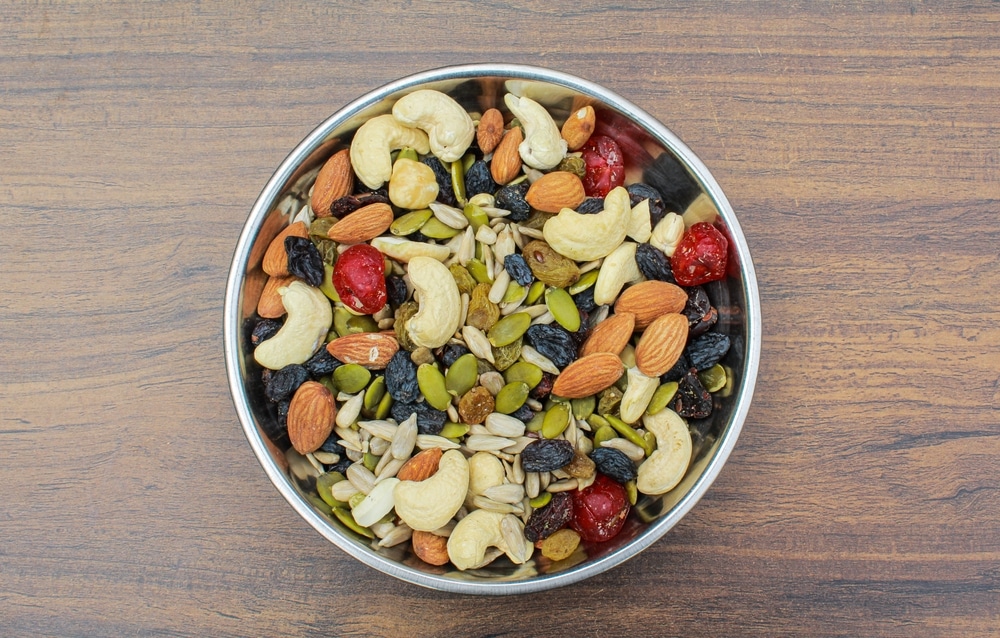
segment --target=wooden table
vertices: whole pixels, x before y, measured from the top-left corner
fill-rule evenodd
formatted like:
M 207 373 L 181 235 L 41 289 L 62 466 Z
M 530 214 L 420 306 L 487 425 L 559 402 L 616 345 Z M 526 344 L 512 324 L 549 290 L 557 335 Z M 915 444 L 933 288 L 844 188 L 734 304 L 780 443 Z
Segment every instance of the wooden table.
M 7 636 L 229 635 L 920 636 L 1000 636 L 1000 4 L 994 2 L 738 3 L 634 2 L 619 10 L 583 0 L 573 3 L 243 3 L 4 3 L 0 13 L 0 327 L 0 634 Z M 584 583 L 538 595 L 496 599 L 444 595 L 400 582 L 357 563 L 307 527 L 272 487 L 250 451 L 229 398 L 222 355 L 222 303 L 229 260 L 248 210 L 274 168 L 317 123 L 361 93 L 410 72 L 471 60 L 541 64 L 604 84 L 666 122 L 709 166 L 739 213 L 759 274 L 764 323 L 763 349 L 756 395 L 737 448 L 708 495 L 673 531 L 638 558 Z

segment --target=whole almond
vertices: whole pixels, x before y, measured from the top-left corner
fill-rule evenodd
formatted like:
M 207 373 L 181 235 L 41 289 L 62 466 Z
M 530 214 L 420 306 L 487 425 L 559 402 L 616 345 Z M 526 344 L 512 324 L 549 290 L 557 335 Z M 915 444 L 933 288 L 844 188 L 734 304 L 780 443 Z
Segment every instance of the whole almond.
M 269 245 L 262 262 L 262 269 L 271 276 L 288 276 L 288 256 L 284 245 L 286 236 L 308 237 L 308 228 L 303 220 L 289 225 L 274 238 Z
M 449 560 L 447 549 L 447 538 L 430 532 L 414 530 L 412 534 L 411 541 L 415 555 L 423 561 L 429 564 L 439 566 L 447 564 Z
M 296 277 L 289 275 L 284 277 L 276 276 L 271 276 L 265 285 L 257 306 L 257 313 L 262 318 L 278 318 L 283 316 L 286 312 L 281 296 L 278 291 L 282 287 L 288 286 L 291 282 L 296 280 Z
M 659 377 L 672 368 L 681 356 L 687 341 L 688 331 L 688 320 L 685 315 L 677 313 L 663 315 L 655 319 L 646 329 L 640 338 L 635 350 L 636 367 L 644 374 L 649 377 Z
M 491 174 L 495 182 L 500 185 L 505 185 L 520 174 L 522 163 L 519 146 L 523 140 L 523 134 L 520 128 L 516 126 L 506 132 L 495 150 L 491 164 Z
M 587 197 L 581 180 L 576 174 L 565 171 L 555 171 L 545 174 L 531 185 L 526 194 L 526 201 L 534 208 L 541 211 L 551 213 L 558 213 L 564 208 L 574 209 Z
M 568 150 L 573 151 L 577 150 L 583 146 L 590 138 L 596 126 L 596 115 L 593 107 L 588 105 L 578 110 L 569 116 L 562 126 L 561 133 L 562 137 L 566 140 Z
M 623 370 L 623 364 L 618 355 L 605 352 L 600 352 L 581 357 L 566 367 L 556 379 L 551 392 L 560 397 L 572 399 L 588 397 L 609 387 L 615 383 L 621 375 Z
M 429 448 L 418 453 L 406 461 L 395 476 L 402 481 L 421 481 L 431 477 L 437 472 L 443 452 L 442 448 Z
M 336 242 L 346 244 L 354 244 L 368 241 L 380 235 L 387 230 L 392 223 L 394 218 L 391 206 L 385 203 L 377 202 L 362 207 L 347 215 L 335 223 L 328 231 L 328 237 Z
M 614 314 L 602 321 L 593 329 L 581 348 L 580 356 L 586 356 L 593 353 L 606 352 L 618 355 L 622 352 L 628 343 L 633 333 L 635 324 L 635 314 L 628 312 Z
M 344 363 L 351 364 L 357 364 L 369 369 L 384 369 L 399 349 L 399 344 L 393 332 L 380 332 L 378 333 L 361 333 L 351 334 L 334 339 L 327 344 L 327 351 L 335 358 Z
M 477 143 L 481 151 L 485 154 L 492 153 L 503 137 L 504 129 L 503 131 L 504 124 L 503 117 L 500 111 L 494 107 L 486 111 L 482 116 L 476 131 L 477 137 Z
M 336 416 L 336 407 L 332 393 L 321 383 L 313 381 L 306 381 L 296 390 L 290 403 L 287 415 L 287 428 L 289 438 L 295 450 L 302 454 L 306 454 L 315 451 L 326 441 L 333 429 Z
M 655 280 L 649 280 L 632 285 L 625 289 L 615 303 L 615 314 L 627 312 L 635 314 L 635 330 L 641 331 L 647 328 L 651 322 L 662 315 L 682 312 L 688 300 L 688 295 L 682 288 L 672 283 Z
M 334 201 L 351 193 L 354 185 L 354 176 L 350 161 L 349 149 L 343 149 L 330 157 L 317 174 L 312 192 L 311 207 L 316 217 L 327 217 L 331 215 L 330 207 Z

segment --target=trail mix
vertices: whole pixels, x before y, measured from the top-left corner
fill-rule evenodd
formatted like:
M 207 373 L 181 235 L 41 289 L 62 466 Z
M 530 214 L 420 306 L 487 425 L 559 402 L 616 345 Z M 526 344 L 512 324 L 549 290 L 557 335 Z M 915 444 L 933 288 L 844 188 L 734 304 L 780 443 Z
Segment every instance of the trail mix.
M 508 116 L 495 109 L 471 114 L 444 93 L 420 89 L 398 100 L 390 113 L 370 119 L 358 129 L 349 146 L 337 152 L 280 205 L 292 220 L 269 245 L 261 265 L 267 276 L 251 337 L 266 397 L 277 414 L 267 434 L 278 443 L 286 441 L 315 468 L 316 503 L 378 548 L 408 543 L 425 563 L 474 570 L 503 555 L 517 565 L 529 561 L 537 548 L 545 562 L 568 559 L 581 544 L 607 541 L 620 532 L 640 494 L 661 495 L 677 487 L 708 433 L 714 396 L 731 382 L 731 372 L 721 362 L 730 347 L 728 336 L 714 330 L 718 314 L 703 285 L 726 277 L 728 242 L 711 202 L 667 154 L 655 184 L 628 183 L 623 145 L 637 142 L 586 105 L 573 112 L 560 127 L 544 107 L 527 97 L 504 95 Z

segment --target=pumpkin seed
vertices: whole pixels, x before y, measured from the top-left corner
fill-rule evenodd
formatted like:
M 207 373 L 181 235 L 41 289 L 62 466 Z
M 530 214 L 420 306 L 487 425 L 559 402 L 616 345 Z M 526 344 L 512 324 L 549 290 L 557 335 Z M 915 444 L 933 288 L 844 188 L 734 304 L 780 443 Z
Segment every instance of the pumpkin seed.
M 544 375 L 543 371 L 537 366 L 531 363 L 519 361 L 508 367 L 504 372 L 504 378 L 507 383 L 517 382 L 518 381 L 526 383 L 532 389 L 536 387 L 541 381 Z
M 432 217 L 420 228 L 420 232 L 427 237 L 434 239 L 449 239 L 459 234 L 461 231 L 445 224 L 436 217 Z
M 660 385 L 654 393 L 646 409 L 645 413 L 649 415 L 655 415 L 664 409 L 673 400 L 678 388 L 678 384 L 675 380 Z
M 529 500 L 529 504 L 532 509 L 539 509 L 545 506 L 550 502 L 552 497 L 552 493 L 547 491 L 539 493 L 536 497 Z
M 492 278 L 485 264 L 481 260 L 473 258 L 468 260 L 466 267 L 468 271 L 476 282 L 483 283 L 492 284 Z
M 393 402 L 391 394 L 385 393 L 374 412 L 374 419 L 385 419 L 390 413 Z
M 399 151 L 397 155 L 397 160 L 402 159 L 408 159 L 414 161 L 418 161 L 418 155 L 415 149 L 411 147 L 405 147 Z
M 518 339 L 527 331 L 531 324 L 531 317 L 527 313 L 519 312 L 507 316 L 498 321 L 489 331 L 487 335 L 491 344 L 496 347 L 504 346 L 513 343 Z
M 544 438 L 549 439 L 554 439 L 564 432 L 569 424 L 570 414 L 571 409 L 568 403 L 557 403 L 545 413 L 543 424 L 541 432 Z
M 593 413 L 596 406 L 596 398 L 592 395 L 587 397 L 578 399 L 574 399 L 570 402 L 571 404 L 573 415 L 577 420 L 584 421 Z
M 339 336 L 344 336 L 366 332 L 379 332 L 378 323 L 369 315 L 356 315 L 346 308 L 347 307 L 339 306 L 334 310 L 334 328 Z
M 363 456 L 362 464 L 368 469 L 374 472 L 375 469 L 380 461 L 380 457 L 375 455 L 370 452 L 366 452 Z M 352 504 L 353 509 L 354 504 Z
M 324 276 L 323 281 L 319 288 L 329 299 L 335 302 L 340 302 L 341 300 L 337 292 L 332 283 L 333 266 L 325 262 L 324 263 Z
M 629 480 L 625 485 L 626 492 L 629 503 L 634 506 L 636 503 L 638 498 L 638 494 L 637 485 L 635 480 Z
M 578 281 L 568 287 L 568 292 L 572 295 L 574 295 L 593 286 L 596 282 L 599 272 L 598 270 L 590 270 L 582 275 Z
M 445 385 L 448 392 L 455 396 L 462 396 L 476 385 L 478 378 L 478 367 L 477 358 L 472 353 L 468 353 L 458 358 L 449 368 L 445 376 Z
M 501 303 L 512 303 L 521 299 L 526 293 L 525 288 L 520 285 L 515 281 L 511 281 L 508 285 L 506 290 L 501 300 Z
M 478 232 L 480 225 L 488 224 L 489 220 L 488 216 L 481 206 L 473 202 L 469 202 L 464 207 L 462 211 L 472 227 L 474 232 Z
M 341 507 L 333 507 L 332 512 L 340 522 L 353 531 L 367 538 L 374 539 L 375 537 L 373 532 L 367 528 L 361 526 L 356 522 L 348 509 Z
M 723 388 L 726 384 L 727 375 L 725 370 L 722 365 L 717 363 L 710 368 L 698 372 L 697 375 L 699 380 L 708 392 L 713 393 Z
M 463 161 L 460 159 L 452 162 L 451 161 L 450 170 L 452 181 L 452 186 L 454 194 L 460 205 L 464 205 L 466 201 L 466 193 L 464 177 L 465 171 Z
M 427 403 L 438 410 L 446 410 L 450 404 L 452 395 L 448 393 L 444 376 L 434 364 L 425 363 L 418 366 L 417 373 L 418 386 Z
M 580 327 L 581 320 L 579 312 L 570 294 L 561 288 L 549 288 L 545 293 L 545 304 L 557 323 L 570 332 L 576 332 Z
M 530 389 L 526 383 L 521 382 L 507 383 L 497 395 L 495 399 L 495 411 L 505 414 L 510 414 L 514 412 L 522 406 L 527 398 Z
M 317 492 L 322 500 L 332 507 L 342 506 L 342 502 L 333 497 L 332 486 L 337 483 L 346 480 L 343 474 L 339 472 L 328 472 L 319 475 L 316 479 L 316 486 Z
M 407 213 L 395 219 L 390 226 L 389 229 L 392 234 L 398 236 L 404 236 L 412 234 L 418 230 L 433 216 L 433 212 L 429 209 L 422 209 Z
M 468 434 L 470 427 L 468 424 L 451 422 L 446 422 L 438 436 L 448 439 L 458 439 Z
M 534 281 L 529 288 L 527 297 L 523 300 L 525 305 L 531 305 L 538 301 L 542 296 L 547 286 L 542 281 Z
M 614 415 L 605 414 L 604 417 L 615 431 L 628 441 L 642 448 L 648 457 L 654 450 L 649 441 L 639 434 L 636 430 Z
M 372 412 L 377 408 L 383 397 L 386 391 L 385 377 L 379 374 L 368 387 L 365 393 L 363 401 L 363 407 L 366 412 Z
M 333 374 L 334 381 L 338 391 L 350 394 L 358 393 L 366 387 L 371 379 L 371 372 L 367 369 L 357 364 L 345 364 L 336 369 Z
M 545 412 L 539 411 L 527 422 L 525 428 L 527 432 L 540 432 L 544 422 Z

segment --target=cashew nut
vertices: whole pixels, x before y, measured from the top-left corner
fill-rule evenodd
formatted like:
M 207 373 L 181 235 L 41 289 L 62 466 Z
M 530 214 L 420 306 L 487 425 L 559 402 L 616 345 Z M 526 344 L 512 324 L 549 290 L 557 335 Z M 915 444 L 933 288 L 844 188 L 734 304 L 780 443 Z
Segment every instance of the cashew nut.
M 627 386 L 622 398 L 619 408 L 621 419 L 628 424 L 635 423 L 642 416 L 660 383 L 660 379 L 656 377 L 650 377 L 644 374 L 635 367 L 630 367 L 627 371 Z
M 580 262 L 592 261 L 607 256 L 624 241 L 628 227 L 628 222 L 631 215 L 631 207 L 628 193 L 624 187 L 616 187 L 608 193 L 604 201 L 604 210 L 595 214 L 580 214 L 568 208 L 562 209 L 559 213 L 548 220 L 543 227 L 543 235 L 546 242 L 561 255 Z
M 692 452 L 692 441 L 687 424 L 677 413 L 669 409 L 664 409 L 653 415 L 645 415 L 642 420 L 646 429 L 655 435 L 657 443 L 657 450 L 638 466 L 637 490 L 648 495 L 663 494 L 674 488 L 684 476 L 690 463 Z
M 437 198 L 439 187 L 433 169 L 423 163 L 407 158 L 399 158 L 394 164 L 389 182 L 388 195 L 393 204 L 401 208 L 416 210 L 425 208 Z
M 503 465 L 499 458 L 487 452 L 477 452 L 468 459 L 470 476 L 467 501 L 470 505 L 474 496 L 482 496 L 487 489 L 504 484 L 506 474 Z
M 468 488 L 469 478 L 469 465 L 463 454 L 457 450 L 448 450 L 441 457 L 438 470 L 434 475 L 422 481 L 398 481 L 393 490 L 393 494 L 396 514 L 412 529 L 422 531 L 433 531 L 445 525 L 458 511 L 463 505 Z
M 685 224 L 683 218 L 676 213 L 670 212 L 655 226 L 649 239 L 649 243 L 662 251 L 669 257 L 673 255 L 683 236 L 685 229 Z
M 433 349 L 445 345 L 458 329 L 461 321 L 461 299 L 457 284 L 447 267 L 435 259 L 421 256 L 410 260 L 408 266 L 408 275 L 418 301 L 418 310 L 407 323 L 407 328 L 411 341 L 416 345 Z
M 501 513 L 480 509 L 470 513 L 458 522 L 448 539 L 447 548 L 449 559 L 459 570 L 464 570 L 474 568 L 482 564 L 488 549 L 492 547 L 496 547 L 506 552 L 506 548 L 501 528 L 501 524 L 505 515 Z
M 648 199 L 644 199 L 631 209 L 627 231 L 627 236 L 640 243 L 644 243 L 649 240 L 652 232 L 650 212 Z
M 351 164 L 357 177 L 370 188 L 377 189 L 390 179 L 392 172 L 392 164 L 391 151 L 405 147 L 412 147 L 420 154 L 427 154 L 430 149 L 427 135 L 421 130 L 403 125 L 390 114 L 385 114 L 366 121 L 355 133 L 350 149 Z
M 445 245 L 411 241 L 401 237 L 380 236 L 371 240 L 370 244 L 387 256 L 394 260 L 406 263 L 419 256 L 428 257 L 440 261 L 447 259 L 451 254 L 451 250 Z
M 643 276 L 637 265 L 635 258 L 637 244 L 630 242 L 624 242 L 605 258 L 597 277 L 594 288 L 594 302 L 599 305 L 612 304 L 617 298 L 620 291 L 626 284 L 641 281 Z
M 548 170 L 558 165 L 565 156 L 567 149 L 567 141 L 562 138 L 560 130 L 547 110 L 538 103 L 527 97 L 518 97 L 509 93 L 504 96 L 504 101 L 511 112 L 517 117 L 524 129 L 525 137 L 518 148 L 521 158 L 528 166 L 541 170 Z
M 461 158 L 469 147 L 475 135 L 475 125 L 468 112 L 451 97 L 439 91 L 425 89 L 415 91 L 399 99 L 392 108 L 392 115 L 402 124 L 421 129 L 427 133 L 431 152 L 444 162 L 452 162 Z
M 290 364 L 300 364 L 309 359 L 323 342 L 333 322 L 332 306 L 326 296 L 318 289 L 297 280 L 278 290 L 283 305 L 287 312 L 287 318 L 277 334 L 259 344 L 254 351 L 254 358 L 260 365 L 273 370 L 278 370 Z

